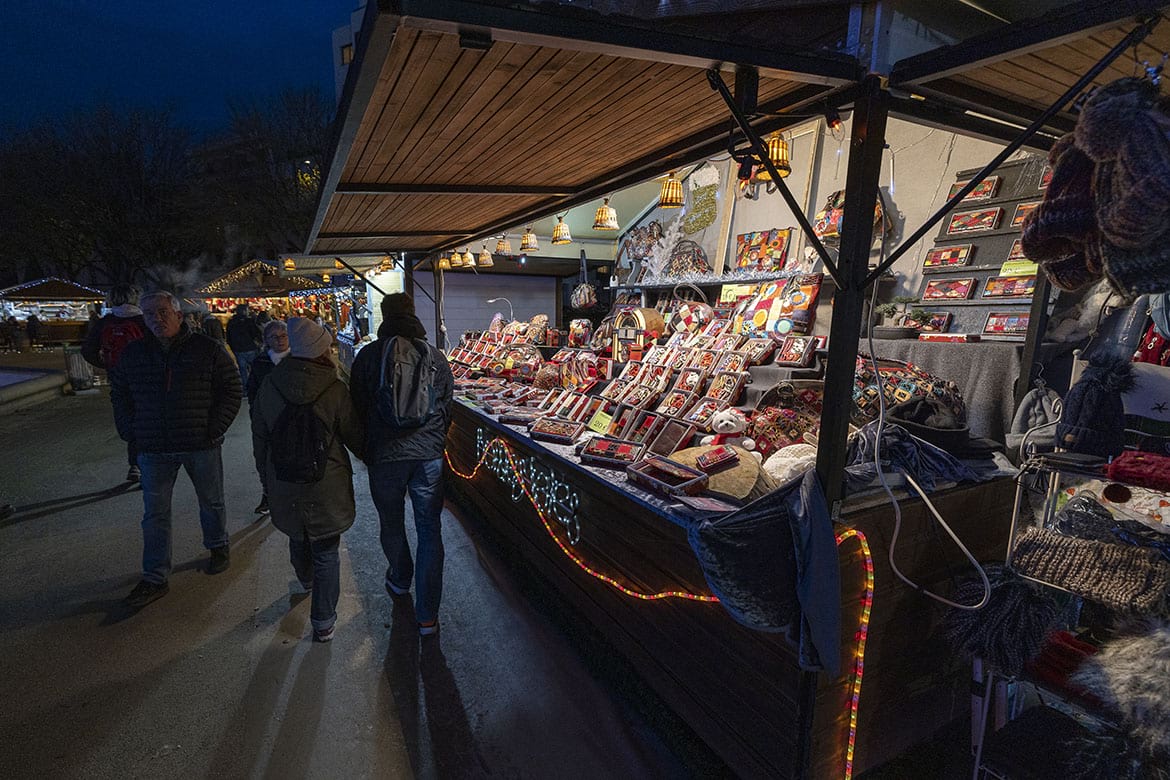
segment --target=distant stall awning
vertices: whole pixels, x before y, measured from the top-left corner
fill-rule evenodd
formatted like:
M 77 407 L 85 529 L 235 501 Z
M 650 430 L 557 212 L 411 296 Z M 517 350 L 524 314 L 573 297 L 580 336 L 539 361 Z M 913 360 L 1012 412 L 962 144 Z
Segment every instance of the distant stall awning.
M 12 301 L 28 301 L 47 302 L 51 301 L 74 302 L 99 302 L 105 299 L 105 292 L 70 281 L 54 277 L 45 278 L 17 285 L 0 290 L 0 299 Z
M 293 293 L 327 287 L 321 282 L 301 276 L 282 276 L 275 266 L 261 260 L 255 260 L 238 267 L 196 290 L 195 297 L 206 298 L 283 298 Z

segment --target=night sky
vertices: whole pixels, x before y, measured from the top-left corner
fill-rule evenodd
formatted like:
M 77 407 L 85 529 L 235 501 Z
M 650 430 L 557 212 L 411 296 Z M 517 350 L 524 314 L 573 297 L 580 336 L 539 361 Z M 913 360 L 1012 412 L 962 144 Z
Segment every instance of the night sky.
M 103 101 L 124 105 L 171 107 L 178 121 L 202 136 L 226 126 L 228 98 L 268 95 L 286 87 L 318 85 L 329 100 L 334 95 L 331 44 L 331 30 L 347 24 L 359 0 L 201 0 L 189 2 L 132 0 L 3 0 L 0 4 L 0 131 L 27 126 L 37 120 L 65 115 Z

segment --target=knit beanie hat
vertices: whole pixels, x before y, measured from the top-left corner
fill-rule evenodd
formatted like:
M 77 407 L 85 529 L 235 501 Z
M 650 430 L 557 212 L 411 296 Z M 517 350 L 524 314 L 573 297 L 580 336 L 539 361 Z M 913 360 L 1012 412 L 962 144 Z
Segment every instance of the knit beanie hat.
M 1025 220 L 1022 238 L 1023 251 L 1031 259 L 1038 262 L 1058 260 L 1078 253 L 1081 244 L 1097 231 L 1092 188 L 1094 168 L 1093 161 L 1075 146 L 1074 134 L 1070 133 L 1061 138 L 1054 146 L 1049 155 L 1049 161 L 1052 166 L 1052 178 L 1042 202 Z
M 383 318 L 387 319 L 399 316 L 415 314 L 415 308 L 413 298 L 409 295 L 405 293 L 393 293 L 382 298 L 380 305 L 381 314 Z
M 1139 116 L 1154 105 L 1158 97 L 1158 88 L 1148 81 L 1140 78 L 1121 78 L 1098 89 L 1086 100 L 1078 119 L 1074 132 L 1077 146 L 1096 163 L 1116 159 L 1120 153 L 1122 140 L 1127 137 Z
M 296 358 L 313 359 L 327 353 L 332 343 L 332 338 L 326 329 L 309 319 L 301 317 L 293 317 L 287 321 L 290 350 L 291 356 Z
M 1079 380 L 1069 391 L 1065 400 L 1061 420 L 1056 429 L 1056 446 L 1075 452 L 1106 457 L 1118 455 L 1124 448 L 1125 415 L 1121 395 L 1133 387 L 1134 379 L 1132 365 L 1127 357 L 1109 356 L 1105 358 L 1093 358 Z

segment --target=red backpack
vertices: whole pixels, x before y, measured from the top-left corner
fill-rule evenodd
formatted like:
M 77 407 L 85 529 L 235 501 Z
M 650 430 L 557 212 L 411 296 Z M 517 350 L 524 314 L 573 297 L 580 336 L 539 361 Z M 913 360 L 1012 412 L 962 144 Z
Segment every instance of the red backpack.
M 102 362 L 107 370 L 114 369 L 123 351 L 128 344 L 145 337 L 145 330 L 142 323 L 136 319 L 119 319 L 110 322 L 103 327 L 100 339 L 101 343 L 100 354 Z

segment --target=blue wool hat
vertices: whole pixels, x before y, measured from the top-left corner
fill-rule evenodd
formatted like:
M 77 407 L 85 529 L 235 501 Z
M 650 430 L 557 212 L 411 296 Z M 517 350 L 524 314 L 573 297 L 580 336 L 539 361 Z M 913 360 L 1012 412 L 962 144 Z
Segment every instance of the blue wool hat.
M 1079 380 L 1069 391 L 1064 402 L 1061 418 L 1056 430 L 1056 446 L 1074 452 L 1105 457 L 1111 457 L 1120 454 L 1124 448 L 1125 416 L 1122 395 L 1133 387 L 1134 376 L 1131 362 L 1128 358 L 1110 355 L 1102 358 L 1093 358 Z

